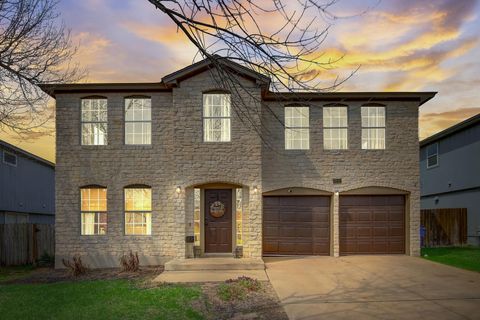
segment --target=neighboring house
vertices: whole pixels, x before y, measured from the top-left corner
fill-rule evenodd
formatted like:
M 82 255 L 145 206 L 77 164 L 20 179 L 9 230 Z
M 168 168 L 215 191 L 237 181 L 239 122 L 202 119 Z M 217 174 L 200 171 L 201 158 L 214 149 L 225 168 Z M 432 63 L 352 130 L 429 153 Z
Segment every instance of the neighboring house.
M 166 76 L 158 83 L 89 84 L 42 85 L 42 89 L 56 99 L 57 156 L 56 167 L 56 262 L 78 253 L 91 267 L 118 266 L 118 257 L 130 250 L 139 252 L 141 264 L 159 264 L 173 258 L 185 258 L 242 252 L 244 257 L 258 258 L 264 255 L 327 255 L 391 253 L 418 255 L 420 202 L 418 142 L 418 107 L 433 97 L 436 93 L 388 92 L 279 93 L 269 91 L 270 79 L 224 58 L 220 62 L 230 70 L 237 86 L 233 92 L 226 92 L 217 85 L 215 68 L 206 59 Z M 246 112 L 251 115 L 248 121 L 238 115 Z
M 442 131 L 420 142 L 421 188 L 421 209 L 450 208 L 467 208 L 468 243 L 474 245 L 480 245 L 480 124 L 480 114 L 468 119 Z
M 48 161 L 12 145 L 0 139 L 0 224 L 24 223 L 55 224 L 55 168 L 54 164 Z

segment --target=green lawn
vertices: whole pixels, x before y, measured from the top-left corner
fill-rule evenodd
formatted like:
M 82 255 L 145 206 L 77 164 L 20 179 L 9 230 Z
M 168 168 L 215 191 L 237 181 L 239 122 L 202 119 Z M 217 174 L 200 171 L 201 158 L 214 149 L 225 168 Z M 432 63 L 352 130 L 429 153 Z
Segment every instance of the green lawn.
M 422 257 L 429 260 L 434 261 L 464 269 L 480 272 L 480 247 L 445 247 L 443 248 L 422 248 Z
M 0 285 L 0 315 L 1 320 L 16 319 L 86 319 L 90 320 L 99 319 L 203 319 L 202 315 L 191 307 L 191 301 L 201 298 L 201 289 L 197 287 L 190 287 L 178 285 L 163 286 L 154 288 L 137 288 L 132 281 L 124 280 L 98 280 L 94 281 L 62 282 L 49 284 L 28 284 Z

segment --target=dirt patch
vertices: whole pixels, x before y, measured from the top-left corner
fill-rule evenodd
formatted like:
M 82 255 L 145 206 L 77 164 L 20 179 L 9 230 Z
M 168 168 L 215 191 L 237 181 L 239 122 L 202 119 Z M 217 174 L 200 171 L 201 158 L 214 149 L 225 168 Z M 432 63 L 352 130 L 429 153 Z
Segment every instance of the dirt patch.
M 68 270 L 64 269 L 40 268 L 35 269 L 20 278 L 2 282 L 2 284 L 18 284 L 41 283 L 50 283 L 70 281 L 102 280 L 128 279 L 133 280 L 139 280 L 147 282 L 152 280 L 161 273 L 163 272 L 163 267 L 142 267 L 138 272 L 124 272 L 117 268 L 107 269 L 91 269 L 87 271 L 87 273 L 76 277 L 72 276 Z
M 201 285 L 202 290 L 205 296 L 206 303 L 203 305 L 199 304 L 194 307 L 200 308 L 207 319 L 228 319 L 243 320 L 250 319 L 289 320 L 283 309 L 273 288 L 268 281 L 260 281 L 261 288 L 256 291 L 248 290 L 239 297 L 228 300 L 218 292 L 225 283 L 205 283 Z

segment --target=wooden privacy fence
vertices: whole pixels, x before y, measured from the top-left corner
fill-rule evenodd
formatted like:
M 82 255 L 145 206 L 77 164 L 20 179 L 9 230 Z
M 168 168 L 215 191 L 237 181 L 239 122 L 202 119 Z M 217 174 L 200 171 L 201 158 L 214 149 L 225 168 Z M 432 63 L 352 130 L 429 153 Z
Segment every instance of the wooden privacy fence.
M 447 209 L 427 209 L 421 210 L 421 225 L 424 229 L 423 240 L 422 246 L 425 247 L 453 246 L 463 245 L 467 243 L 467 208 L 449 208 Z
M 54 254 L 54 225 L 46 224 L 0 224 L 0 265 L 6 266 L 28 264 L 35 263 L 45 252 L 52 257 Z

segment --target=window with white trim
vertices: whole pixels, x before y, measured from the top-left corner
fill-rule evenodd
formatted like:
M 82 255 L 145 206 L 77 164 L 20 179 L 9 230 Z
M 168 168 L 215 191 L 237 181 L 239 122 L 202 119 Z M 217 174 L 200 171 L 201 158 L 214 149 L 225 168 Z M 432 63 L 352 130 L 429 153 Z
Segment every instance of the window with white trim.
M 432 144 L 427 146 L 426 150 L 427 154 L 427 168 L 438 166 L 438 143 L 434 143 Z
M 386 130 L 385 126 L 385 107 L 381 106 L 362 106 L 361 109 L 362 135 L 362 149 L 385 149 L 385 134 Z
M 107 99 L 101 98 L 87 98 L 81 100 L 81 145 L 107 145 L 108 128 L 107 113 Z
M 151 98 L 127 98 L 125 101 L 125 145 L 151 145 Z
M 230 94 L 203 94 L 203 134 L 205 142 L 227 142 L 231 141 L 231 100 Z
M 8 152 L 4 150 L 3 153 L 3 162 L 6 164 L 17 167 L 17 155 L 13 153 Z
M 151 235 L 151 227 L 152 225 L 151 220 L 152 216 L 151 211 L 151 188 L 145 187 L 124 188 L 125 204 L 125 235 Z
M 104 235 L 107 231 L 107 189 L 99 187 L 81 188 L 81 235 Z
M 284 108 L 285 116 L 285 149 L 290 150 L 304 150 L 309 149 L 309 107 L 301 106 L 293 106 Z
M 323 107 L 323 123 L 324 149 L 331 150 L 344 149 L 348 149 L 348 107 L 344 106 L 332 106 L 330 107 Z

